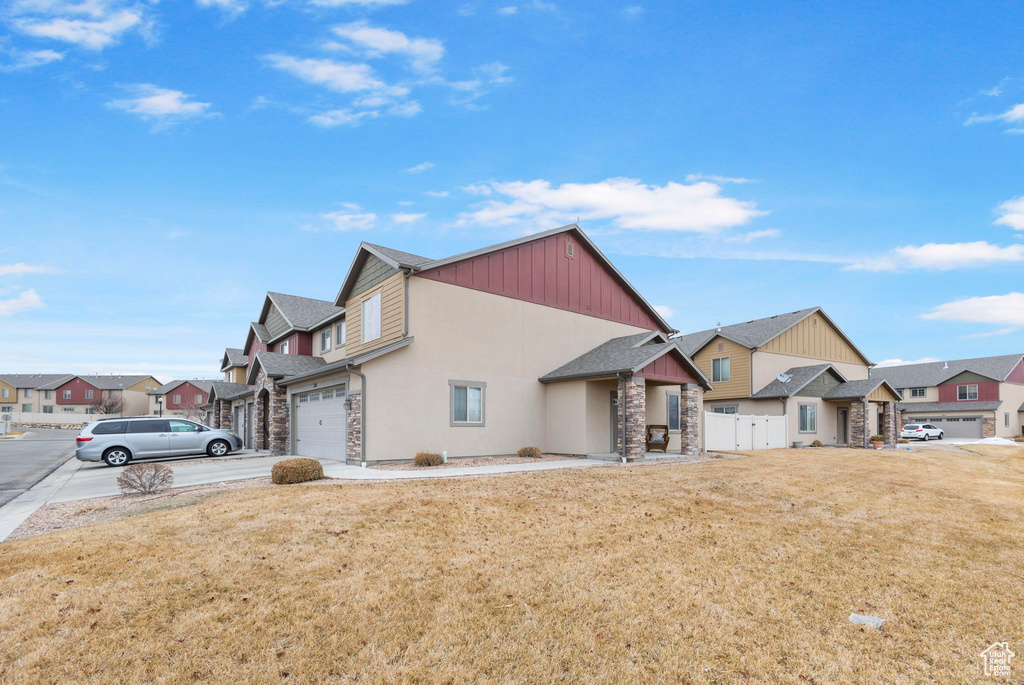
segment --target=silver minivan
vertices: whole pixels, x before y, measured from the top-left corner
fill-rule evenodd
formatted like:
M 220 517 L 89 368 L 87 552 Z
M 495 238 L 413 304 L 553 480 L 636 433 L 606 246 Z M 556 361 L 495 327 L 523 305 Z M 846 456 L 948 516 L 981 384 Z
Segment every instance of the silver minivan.
M 196 422 L 183 419 L 145 416 L 139 417 L 101 419 L 88 424 L 76 439 L 76 459 L 83 461 L 103 461 L 110 466 L 123 466 L 135 459 L 200 454 L 216 457 L 224 456 L 242 447 L 242 440 L 231 431 L 210 428 Z

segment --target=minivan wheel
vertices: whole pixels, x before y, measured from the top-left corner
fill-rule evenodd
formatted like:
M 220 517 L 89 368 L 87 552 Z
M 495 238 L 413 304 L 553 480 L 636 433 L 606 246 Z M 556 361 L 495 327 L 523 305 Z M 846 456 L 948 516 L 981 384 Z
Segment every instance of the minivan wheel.
M 126 448 L 115 447 L 107 450 L 103 455 L 103 460 L 108 466 L 115 467 L 125 466 L 131 459 L 131 454 Z
M 215 440 L 208 445 L 207 450 L 208 455 L 212 457 L 217 457 L 224 456 L 229 453 L 230 447 L 228 443 L 222 440 Z

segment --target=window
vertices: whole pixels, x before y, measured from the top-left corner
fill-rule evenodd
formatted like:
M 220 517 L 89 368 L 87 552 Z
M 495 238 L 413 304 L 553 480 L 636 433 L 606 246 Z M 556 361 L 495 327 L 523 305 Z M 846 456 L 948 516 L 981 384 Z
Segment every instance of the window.
M 42 412 L 48 414 L 52 414 L 53 412 L 53 406 L 51 405 L 44 405 L 42 408 Z
M 1008 413 L 1004 413 L 1004 426 L 1010 426 L 1010 414 Z
M 179 433 L 183 433 L 200 432 L 200 427 L 196 424 L 189 421 L 171 419 L 169 423 L 170 432 Z
M 817 431 L 816 426 L 816 405 L 806 404 L 799 405 L 799 431 L 802 433 L 813 433 Z
M 61 410 L 64 412 L 73 412 L 76 410 L 72 407 L 65 407 Z
M 961 385 L 957 386 L 957 397 L 958 401 L 963 401 L 978 400 L 978 384 L 969 384 L 967 385 Z
M 9 397 L 9 389 L 7 388 L 0 388 L 0 397 L 6 398 Z
M 331 350 L 331 330 L 332 329 L 328 328 L 321 331 L 321 351 L 324 352 Z
M 730 371 L 730 357 L 714 358 L 713 360 L 712 377 L 712 382 L 728 382 L 731 376 Z
M 148 419 L 129 422 L 128 433 L 156 433 L 169 432 L 169 425 L 168 420 L 156 419 Z
M 172 396 L 172 403 L 175 404 L 180 404 L 181 400 L 181 396 L 180 394 L 176 394 Z
M 713 413 L 724 414 L 734 414 L 738 413 L 738 405 L 721 405 L 712 407 Z
M 922 398 L 926 397 L 926 388 L 920 387 L 922 388 L 912 388 L 910 391 L 910 397 L 915 398 Z
M 381 294 L 377 293 L 362 303 L 362 343 L 368 343 L 381 337 Z
M 63 399 L 68 400 L 70 400 L 72 395 L 72 391 L 70 390 L 64 390 L 63 393 Z
M 343 321 L 337 325 L 337 339 L 336 343 L 338 347 L 344 346 L 346 342 L 346 336 L 347 330 L 346 323 L 347 322 Z
M 22 406 L 21 411 L 27 413 L 32 412 L 32 404 L 22 404 Z M 1006 425 L 1009 425 L 1008 421 Z
M 93 428 L 92 433 L 95 435 L 122 434 L 126 432 L 127 421 L 101 421 Z
M 449 381 L 451 396 L 451 426 L 485 426 L 485 395 L 486 383 L 462 381 Z
M 91 407 L 86 407 L 84 411 L 85 414 L 95 414 L 96 412 L 95 408 Z
M 203 400 L 203 398 L 202 394 L 195 394 L 193 400 L 196 404 L 202 404 Z
M 51 392 L 53 391 L 47 390 L 45 391 L 44 392 L 44 399 L 51 399 Z
M 667 396 L 667 424 L 670 431 L 681 431 L 681 396 L 677 393 L 669 393 Z
M 32 390 L 30 389 L 25 389 L 24 392 L 24 397 L 27 398 L 31 398 L 32 396 Z
M 325 400 L 332 399 L 334 396 L 334 390 L 332 389 L 322 390 L 322 399 Z
M 93 399 L 94 395 L 93 394 L 93 390 L 86 390 L 85 393 L 85 399 L 89 400 Z
M 287 341 L 282 342 L 279 349 L 281 354 L 288 354 L 289 352 L 289 342 L 291 341 L 285 340 Z

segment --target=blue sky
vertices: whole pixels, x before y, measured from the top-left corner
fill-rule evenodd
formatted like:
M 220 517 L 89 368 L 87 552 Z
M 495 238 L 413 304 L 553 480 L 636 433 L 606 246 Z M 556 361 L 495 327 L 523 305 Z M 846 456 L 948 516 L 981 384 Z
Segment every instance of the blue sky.
M 240 346 L 267 289 L 331 300 L 361 239 L 440 257 L 578 220 L 610 258 L 684 332 L 817 305 L 823 306 L 873 361 L 982 356 L 1024 351 L 1024 168 L 1024 68 L 1019 29 L 1024 11 L 1017 3 L 863 3 L 848 8 L 783 2 L 758 3 L 357 0 L 182 0 L 162 3 L 115 0 L 13 0 L 0 14 L 0 369 L 9 372 L 152 372 L 164 377 L 214 376 L 224 346 Z

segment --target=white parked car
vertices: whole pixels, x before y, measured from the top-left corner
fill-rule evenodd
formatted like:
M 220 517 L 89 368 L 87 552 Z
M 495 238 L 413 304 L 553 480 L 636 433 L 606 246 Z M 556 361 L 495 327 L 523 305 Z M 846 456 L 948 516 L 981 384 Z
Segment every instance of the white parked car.
M 941 429 L 931 424 L 909 424 L 902 427 L 900 435 L 901 438 L 911 439 L 915 438 L 927 441 L 933 438 L 943 439 L 944 434 Z

